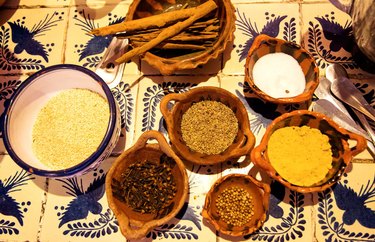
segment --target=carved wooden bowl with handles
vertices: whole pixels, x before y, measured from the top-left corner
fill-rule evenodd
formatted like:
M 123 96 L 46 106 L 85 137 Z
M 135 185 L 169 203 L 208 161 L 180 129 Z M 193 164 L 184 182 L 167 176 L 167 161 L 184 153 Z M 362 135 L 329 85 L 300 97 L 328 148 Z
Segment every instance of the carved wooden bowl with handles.
M 264 224 L 269 205 L 270 187 L 268 184 L 259 181 L 249 175 L 239 174 L 231 174 L 223 177 L 216 181 L 207 194 L 202 213 L 202 216 L 215 227 L 215 229 L 224 234 L 231 236 L 244 236 L 252 233 L 259 229 Z M 219 195 L 226 189 L 231 187 L 238 187 L 247 191 L 252 198 L 253 204 L 253 210 L 254 214 L 248 222 L 241 226 L 234 226 L 227 223 L 221 217 L 216 205 L 216 201 Z
M 245 80 L 257 96 L 266 101 L 281 104 L 286 104 L 308 102 L 312 99 L 313 94 L 319 83 L 319 70 L 313 57 L 303 48 L 300 45 L 280 39 L 274 38 L 263 34 L 256 37 L 248 53 L 245 66 Z M 271 53 L 277 53 L 279 52 L 284 53 L 289 55 L 296 59 L 296 60 L 300 66 L 305 77 L 305 88 L 302 93 L 294 97 L 276 98 L 273 97 L 259 89 L 254 82 L 253 73 L 253 69 L 256 62 L 262 57 Z
M 303 193 L 316 192 L 320 192 L 325 190 L 338 182 L 344 173 L 347 166 L 354 156 L 366 149 L 367 145 L 366 138 L 346 130 L 341 127 L 332 120 L 321 113 L 313 112 L 306 110 L 297 110 L 292 112 L 283 114 L 277 118 L 268 126 L 264 135 L 259 145 L 252 150 L 251 155 L 251 159 L 254 164 L 263 169 L 269 176 L 282 184 L 286 187 L 292 190 Z M 267 145 L 272 133 L 276 130 L 288 126 L 307 126 L 318 129 L 324 134 L 329 137 L 329 144 L 331 145 L 332 157 L 332 166 L 328 171 L 324 179 L 310 186 L 298 186 L 291 183 L 279 175 L 269 160 L 267 153 Z M 350 148 L 348 141 L 350 140 L 355 141 L 356 145 Z
M 160 71 L 161 74 L 166 75 L 172 74 L 180 70 L 193 69 L 200 65 L 206 64 L 209 60 L 217 58 L 225 49 L 228 43 L 233 40 L 235 27 L 235 13 L 234 8 L 230 0 L 214 0 L 218 7 L 213 13 L 214 17 L 218 18 L 219 34 L 214 41 L 212 46 L 208 47 L 204 50 L 192 50 L 188 48 L 184 50 L 168 49 L 153 49 L 145 53 L 142 58 L 149 64 Z M 157 0 L 153 1 L 143 0 L 134 0 L 130 6 L 125 20 L 134 20 L 169 11 L 177 10 L 186 7 L 194 7 L 206 1 L 204 0 L 191 0 L 173 1 Z M 137 47 L 137 44 L 130 41 L 130 44 Z
M 183 158 L 195 164 L 206 165 L 217 164 L 232 158 L 236 158 L 250 153 L 255 144 L 255 137 L 251 131 L 247 112 L 242 102 L 235 95 L 224 89 L 216 87 L 196 87 L 187 92 L 178 94 L 176 93 L 166 95 L 161 101 L 160 106 L 162 114 L 166 122 L 168 134 L 174 150 Z M 238 121 L 238 132 L 232 144 L 225 150 L 219 154 L 214 154 L 210 155 L 197 152 L 190 149 L 186 144 L 182 137 L 181 124 L 183 114 L 195 103 L 204 100 L 218 101 L 230 108 L 234 113 Z M 174 106 L 169 110 L 169 104 L 174 100 Z
M 185 167 L 183 163 L 170 147 L 162 134 L 156 131 L 147 131 L 141 135 L 137 142 L 129 149 L 125 151 L 119 156 L 111 167 L 106 177 L 106 182 L 105 186 L 108 203 L 117 218 L 122 233 L 128 240 L 135 239 L 139 239 L 144 237 L 154 228 L 166 223 L 178 213 L 186 201 L 188 194 L 188 179 Z M 162 155 L 172 158 L 175 163 L 172 168 L 171 172 L 176 185 L 176 193 L 167 206 L 163 211 L 157 211 L 157 213 L 143 213 L 134 211 L 126 202 L 120 200 L 114 196 L 113 191 L 114 179 L 121 180 L 121 176 L 126 169 L 132 164 L 145 160 L 160 164 Z M 148 141 L 156 139 L 157 143 L 148 143 Z

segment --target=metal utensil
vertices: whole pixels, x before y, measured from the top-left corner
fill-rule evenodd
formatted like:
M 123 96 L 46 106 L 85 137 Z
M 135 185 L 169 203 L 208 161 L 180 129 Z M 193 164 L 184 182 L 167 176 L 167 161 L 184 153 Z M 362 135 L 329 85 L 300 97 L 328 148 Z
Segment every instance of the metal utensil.
M 350 106 L 355 109 L 359 111 L 374 121 L 375 121 L 375 111 L 368 102 L 367 102 L 359 91 L 348 78 L 345 69 L 339 65 L 334 64 L 329 66 L 326 70 L 327 76 L 332 82 L 331 89 L 332 93 L 342 101 Z
M 114 88 L 121 81 L 122 77 L 125 67 L 125 63 L 120 64 L 116 64 L 115 60 L 126 52 L 128 48 L 128 39 L 122 38 L 118 38 L 114 36 L 102 58 L 102 59 L 97 66 L 97 68 L 95 71 L 107 84 L 110 88 Z
M 373 130 L 363 113 L 354 108 L 352 108 L 353 111 L 359 119 L 363 126 L 363 127 L 367 132 L 371 138 L 372 139 L 372 143 L 368 142 L 368 147 L 374 157 L 375 155 L 374 149 L 375 139 L 375 134 Z M 351 82 L 347 77 L 347 75 L 346 71 L 342 67 L 338 68 L 336 66 L 336 68 L 329 66 L 326 70 L 326 75 L 329 81 L 330 80 L 333 84 L 337 78 L 339 81 L 336 81 L 336 83 L 340 81 L 340 80 L 345 79 L 349 80 L 351 84 L 351 86 L 354 86 Z M 346 103 L 345 101 L 346 99 L 342 100 L 340 100 Z M 333 89 L 331 85 L 331 90 Z M 358 90 L 355 91 L 358 92 Z M 340 97 L 339 95 L 338 98 Z
M 101 60 L 97 66 L 97 68 L 95 71 L 106 83 L 111 89 L 115 87 L 119 84 L 122 79 L 123 74 L 125 67 L 125 63 L 119 64 L 116 63 L 115 60 L 126 52 L 128 48 L 128 39 L 122 38 L 118 38 L 114 36 L 109 45 Z M 125 148 L 125 134 L 124 136 L 120 136 L 118 141 L 111 154 L 111 155 L 116 156 L 122 153 Z M 122 131 L 126 132 L 125 130 Z
M 320 77 L 319 80 L 319 84 L 317 88 L 314 93 L 319 99 L 324 99 L 330 102 L 335 107 L 340 111 L 343 113 L 350 119 L 354 122 L 351 118 L 350 115 L 343 104 L 332 95 L 331 90 L 331 81 L 329 80 L 325 77 Z
M 324 99 L 320 99 L 316 101 L 315 101 L 312 107 L 312 110 L 323 114 L 329 117 L 337 123 L 342 127 L 354 133 L 364 136 L 368 141 L 372 142 L 372 141 L 369 135 L 358 125 L 350 118 L 345 114 L 333 105 L 330 101 Z

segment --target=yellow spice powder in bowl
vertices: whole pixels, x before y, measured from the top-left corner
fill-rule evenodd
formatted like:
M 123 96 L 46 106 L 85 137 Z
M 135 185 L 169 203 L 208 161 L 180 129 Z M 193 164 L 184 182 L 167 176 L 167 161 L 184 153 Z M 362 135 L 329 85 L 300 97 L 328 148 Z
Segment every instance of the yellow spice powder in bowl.
M 4 121 L 4 144 L 11 158 L 21 167 L 31 173 L 47 177 L 69 177 L 81 175 L 95 168 L 106 158 L 110 155 L 117 142 L 121 127 L 119 109 L 109 88 L 101 78 L 93 72 L 83 67 L 73 65 L 63 64 L 49 67 L 37 72 L 24 81 L 18 88 L 12 97 L 10 103 L 5 112 Z
M 329 137 L 323 134 L 317 129 L 306 126 L 299 127 L 295 126 L 290 127 L 286 127 L 276 130 L 271 136 L 268 142 L 268 158 L 275 169 L 283 178 L 292 183 L 299 186 L 311 186 L 323 180 L 331 167 L 332 159 L 332 154 L 331 147 L 329 143 Z
M 345 172 L 347 166 L 354 156 L 363 151 L 366 147 L 367 142 L 364 137 L 348 131 L 344 129 L 323 114 L 306 110 L 297 110 L 292 112 L 283 114 L 271 122 L 258 146 L 251 151 L 251 160 L 257 166 L 266 172 L 269 176 L 290 189 L 301 193 L 318 192 L 323 191 L 337 182 Z M 349 145 L 349 140 L 354 141 L 353 145 Z

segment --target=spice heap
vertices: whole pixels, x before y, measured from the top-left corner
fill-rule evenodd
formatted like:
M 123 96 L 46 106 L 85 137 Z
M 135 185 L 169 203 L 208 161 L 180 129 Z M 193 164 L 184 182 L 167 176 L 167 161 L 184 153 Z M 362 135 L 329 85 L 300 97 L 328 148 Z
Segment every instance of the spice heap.
M 233 226 L 242 226 L 250 221 L 254 214 L 254 210 L 253 199 L 251 195 L 244 189 L 239 187 L 233 186 L 235 187 L 230 187 L 223 190 L 219 195 L 216 200 L 216 204 L 217 210 L 222 220 L 226 223 Z
M 123 173 L 120 181 L 113 178 L 112 183 L 113 195 L 118 199 L 124 202 L 134 210 L 132 211 L 149 214 L 157 214 L 157 217 L 165 215 L 169 213 L 172 205 L 170 203 L 176 194 L 177 188 L 171 170 L 175 164 L 173 159 L 163 154 L 160 164 L 147 160 L 142 161 L 131 164 Z
M 268 146 L 267 151 L 270 162 L 278 173 L 285 179 L 295 185 L 304 186 L 310 186 L 323 180 L 332 166 L 332 154 L 331 147 L 329 143 L 329 137 L 321 133 L 318 129 L 305 126 L 299 127 L 293 126 L 278 129 L 272 134 L 268 142 Z
M 54 169 L 65 169 L 73 166 L 85 160 L 96 151 L 102 140 L 107 130 L 110 115 L 108 102 L 100 95 L 87 89 L 71 89 L 61 92 L 49 100 L 39 113 L 34 124 L 32 134 L 33 142 L 32 147 L 37 158 L 46 165 Z
M 295 58 L 290 55 L 280 52 L 274 53 L 267 54 L 263 56 L 257 60 L 253 68 L 253 76 L 255 85 L 264 92 L 271 96 L 275 98 L 282 98 L 293 97 L 303 93 L 306 83 L 305 77 L 300 65 Z
M 238 121 L 233 111 L 228 107 L 222 103 L 217 101 L 210 101 L 206 100 L 194 104 L 182 115 L 181 127 L 182 137 L 186 144 L 191 150 L 208 155 L 221 153 L 233 143 L 238 131 Z

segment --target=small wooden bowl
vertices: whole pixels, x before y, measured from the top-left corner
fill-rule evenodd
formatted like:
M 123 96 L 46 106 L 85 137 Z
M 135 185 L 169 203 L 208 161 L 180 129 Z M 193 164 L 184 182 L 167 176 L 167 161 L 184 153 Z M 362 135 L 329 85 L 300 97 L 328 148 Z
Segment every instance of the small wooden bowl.
M 243 104 L 235 95 L 224 89 L 216 87 L 197 87 L 187 92 L 178 94 L 174 93 L 166 95 L 161 101 L 160 106 L 162 114 L 166 122 L 169 136 L 173 148 L 185 159 L 193 163 L 203 165 L 209 165 L 221 163 L 231 158 L 236 158 L 249 153 L 255 144 L 255 137 L 251 131 L 247 112 Z M 233 142 L 226 150 L 219 154 L 211 155 L 204 154 L 193 151 L 188 147 L 182 137 L 181 126 L 181 121 L 183 115 L 194 103 L 206 100 L 219 101 L 232 109 L 238 121 L 238 132 Z M 169 111 L 168 104 L 171 101 L 175 101 L 175 105 Z
M 283 114 L 277 118 L 268 126 L 264 135 L 259 145 L 251 151 L 251 161 L 264 170 L 269 176 L 282 184 L 289 189 L 302 193 L 319 192 L 323 191 L 335 184 L 341 177 L 344 173 L 347 166 L 353 157 L 364 150 L 367 145 L 366 139 L 363 137 L 354 133 L 349 132 L 341 127 L 332 120 L 322 114 L 305 110 L 297 110 L 292 112 Z M 272 165 L 267 154 L 267 145 L 272 133 L 276 130 L 288 126 L 308 126 L 312 128 L 316 128 L 329 137 L 329 141 L 333 155 L 332 160 L 332 167 L 328 172 L 323 180 L 311 186 L 298 186 L 289 182 L 279 175 Z M 350 148 L 347 140 L 352 140 L 356 141 L 356 146 Z
M 217 181 L 215 183 L 207 194 L 202 213 L 202 216 L 215 227 L 215 229 L 224 234 L 232 236 L 242 236 L 253 233 L 261 227 L 265 221 L 269 205 L 270 186 L 255 179 L 251 175 L 237 174 L 231 174 L 221 178 Z M 242 226 L 235 226 L 227 224 L 220 216 L 216 204 L 216 200 L 223 191 L 224 189 L 236 186 L 244 189 L 253 197 L 254 214 L 250 221 Z
M 219 35 L 213 45 L 213 46 L 202 51 L 191 51 L 193 50 L 182 51 L 178 54 L 178 50 L 151 50 L 145 53 L 142 57 L 148 64 L 159 70 L 161 74 L 166 75 L 173 74 L 175 71 L 189 69 L 193 69 L 200 65 L 206 64 L 210 59 L 215 59 L 225 50 L 227 43 L 233 40 L 235 27 L 235 10 L 230 0 L 215 0 L 218 7 L 214 14 L 219 20 L 219 27 L 220 25 Z M 133 20 L 162 13 L 173 9 L 178 10 L 186 4 L 189 7 L 194 7 L 206 1 L 204 0 L 190 1 L 185 0 L 179 1 L 172 1 L 158 0 L 154 1 L 142 0 L 134 0 L 130 6 L 125 20 Z
M 265 101 L 281 104 L 285 104 L 300 103 L 310 101 L 313 95 L 313 94 L 319 83 L 319 70 L 313 57 L 306 51 L 300 45 L 280 39 L 270 37 L 263 34 L 256 37 L 248 53 L 245 66 L 245 80 L 253 91 L 257 95 L 262 99 L 267 100 Z M 275 98 L 262 91 L 255 85 L 253 77 L 253 68 L 258 59 L 265 55 L 272 53 L 276 53 L 281 52 L 291 56 L 297 60 L 305 76 L 306 84 L 304 92 L 294 97 L 280 98 Z M 269 71 L 272 71 L 271 67 Z
M 125 151 L 119 156 L 111 167 L 106 177 L 106 184 L 105 186 L 107 198 L 109 206 L 114 213 L 118 221 L 122 233 L 128 240 L 135 239 L 139 239 L 145 237 L 153 228 L 161 225 L 167 222 L 177 214 L 184 204 L 188 194 L 188 177 L 183 162 L 175 154 L 169 146 L 163 135 L 156 131 L 147 131 L 141 135 L 137 142 L 129 149 Z M 112 190 L 113 180 L 114 179 L 120 180 L 121 175 L 131 164 L 146 160 L 159 164 L 161 155 L 165 154 L 173 159 L 176 164 L 171 171 L 177 188 L 176 194 L 170 203 L 171 210 L 164 216 L 160 217 L 156 214 L 149 214 L 136 212 L 129 206 L 115 197 Z M 150 139 L 156 139 L 158 143 L 152 144 L 146 143 Z

